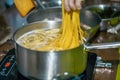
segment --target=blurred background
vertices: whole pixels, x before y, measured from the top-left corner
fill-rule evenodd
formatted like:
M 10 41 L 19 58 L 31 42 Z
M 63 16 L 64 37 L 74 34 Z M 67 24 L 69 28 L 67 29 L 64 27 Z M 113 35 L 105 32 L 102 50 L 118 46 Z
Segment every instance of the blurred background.
M 30 16 L 37 10 L 44 10 L 50 8 L 54 8 L 61 7 L 61 0 L 34 0 L 35 4 L 36 4 L 36 8 L 31 11 L 27 16 L 23 17 L 20 15 L 15 6 L 13 0 L 0 0 L 0 61 L 5 56 L 7 51 L 13 48 L 13 44 L 9 43 L 8 40 L 11 39 L 12 36 L 15 31 L 21 27 L 25 25 L 31 23 L 27 21 Z M 120 0 L 85 0 L 83 4 L 83 9 L 86 9 L 96 13 L 101 17 L 101 23 L 99 24 L 100 28 L 99 30 L 94 37 L 90 42 L 91 43 L 97 43 L 116 42 L 120 42 Z M 100 65 L 102 65 L 104 66 L 102 67 L 98 65 L 96 66 L 99 66 L 95 68 L 94 75 L 94 80 L 114 80 L 116 79 L 117 69 L 119 61 L 119 57 L 118 50 L 120 49 L 116 48 L 108 48 L 110 49 L 92 50 L 90 51 L 93 52 L 97 54 L 98 57 L 99 55 Z M 31 19 L 39 17 L 37 16 L 39 15 L 35 15 L 30 18 Z M 108 63 L 112 64 L 109 66 L 107 66 L 103 65 Z

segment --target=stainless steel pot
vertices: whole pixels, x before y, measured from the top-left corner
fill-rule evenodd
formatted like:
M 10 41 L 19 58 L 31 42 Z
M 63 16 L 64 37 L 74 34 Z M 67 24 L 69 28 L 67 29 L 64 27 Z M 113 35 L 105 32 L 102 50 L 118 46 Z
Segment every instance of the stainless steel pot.
M 29 31 L 37 29 L 46 29 L 59 28 L 61 23 L 62 22 L 51 21 L 47 21 L 49 22 L 38 22 L 32 23 L 26 26 L 24 26 L 16 31 L 13 37 L 13 38 L 16 43 L 15 45 L 16 55 L 18 71 L 24 76 L 30 79 L 50 80 L 51 80 L 57 77 L 61 77 L 64 78 L 66 76 L 72 76 L 80 74 L 85 70 L 86 66 L 87 54 L 85 50 L 84 49 L 83 45 L 81 45 L 78 47 L 73 49 L 61 51 L 48 51 L 44 52 L 32 50 L 26 48 L 21 46 L 21 45 L 16 42 L 19 37 L 23 35 L 23 34 L 28 32 Z
M 82 44 L 78 47 L 73 49 L 61 51 L 48 51 L 44 52 L 32 50 L 21 46 L 18 42 L 17 44 L 17 39 L 25 33 L 26 33 L 32 30 L 39 29 L 46 29 L 59 28 L 61 23 L 61 21 L 41 21 L 37 22 L 31 23 L 27 25 L 22 27 L 15 32 L 13 36 L 13 40 L 15 41 L 15 46 L 16 56 L 18 71 L 24 76 L 30 79 L 35 79 L 50 80 L 55 79 L 59 77 L 61 77 L 66 80 L 66 77 L 69 77 L 80 74 L 85 70 L 87 61 L 87 54 L 86 49 L 100 49 L 113 48 L 120 47 L 120 41 L 119 43 L 115 42 L 117 43 L 94 44 L 91 45 L 87 44 Z
M 46 19 L 48 19 L 50 21 L 51 20 L 55 20 L 53 19 L 57 18 L 61 19 L 62 17 L 62 9 L 60 8 L 47 8 L 45 9 L 35 9 L 28 14 L 27 17 L 27 22 L 30 23 L 38 21 L 42 21 Z

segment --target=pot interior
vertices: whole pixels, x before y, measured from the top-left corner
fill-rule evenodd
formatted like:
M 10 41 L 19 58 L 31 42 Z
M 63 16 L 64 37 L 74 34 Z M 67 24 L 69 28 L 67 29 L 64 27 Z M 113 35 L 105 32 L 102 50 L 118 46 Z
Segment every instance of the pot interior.
M 44 29 L 50 29 L 59 28 L 61 24 L 61 21 L 39 21 L 41 22 L 37 22 L 31 23 L 20 28 L 14 33 L 13 38 L 16 42 L 17 40 L 17 39 L 26 33 L 32 31 L 33 30 L 42 29 L 46 30 Z
M 48 51 L 51 50 L 52 48 L 46 48 L 45 49 L 43 48 L 41 49 L 40 46 L 48 45 L 46 44 L 47 39 L 48 41 L 51 41 L 52 39 L 50 39 L 50 36 L 52 38 L 52 37 L 54 38 L 54 37 L 57 37 L 58 35 L 56 35 L 58 31 L 59 32 L 59 29 L 61 25 L 61 21 L 38 21 L 38 22 L 31 23 L 29 25 L 24 26 L 16 31 L 14 34 L 13 38 L 15 42 L 22 47 L 26 48 L 26 49 L 35 50 L 35 51 Z M 53 29 L 52 31 L 53 31 L 53 33 L 50 32 L 50 33 L 48 33 L 46 34 L 46 31 L 45 34 L 48 36 L 44 37 L 45 35 L 43 33 L 40 33 L 36 31 L 40 31 L 40 30 L 43 30 L 44 31 L 44 30 L 49 30 L 50 31 L 50 29 Z M 35 40 L 38 39 L 38 38 L 36 38 L 36 37 L 41 37 L 41 38 L 39 38 L 39 39 L 43 39 L 41 41 L 35 42 L 35 43 L 39 43 L 39 44 L 35 44 L 33 48 L 33 44 L 30 44 L 31 41 L 32 41 L 32 43 L 34 43 L 34 41 L 33 40 Z M 29 37 L 25 38 L 25 36 L 27 36 L 28 35 Z M 70 50 L 70 49 L 64 50 L 64 51 Z M 57 50 L 57 51 L 63 51 L 63 50 Z M 78 48 L 79 46 L 74 48 Z M 41 37 L 42 35 L 43 34 L 43 37 Z M 37 33 L 37 34 L 34 34 L 34 33 Z M 29 35 L 32 35 L 32 36 L 29 36 Z M 35 37 L 32 37 L 32 36 L 35 36 Z M 73 47 L 72 49 L 74 49 Z M 55 36 L 54 33 L 55 33 Z M 54 35 L 54 37 L 53 36 Z M 23 38 L 21 39 L 21 38 Z M 28 45 L 30 45 L 28 46 Z M 49 34 L 50 34 L 50 35 Z M 35 35 L 36 35 L 36 36 Z M 35 39 L 36 38 L 36 39 Z M 27 43 L 28 43 L 28 44 Z M 27 45 L 27 46 L 26 45 Z M 31 46 L 31 47 L 30 47 Z M 39 47 L 38 47 L 39 46 Z

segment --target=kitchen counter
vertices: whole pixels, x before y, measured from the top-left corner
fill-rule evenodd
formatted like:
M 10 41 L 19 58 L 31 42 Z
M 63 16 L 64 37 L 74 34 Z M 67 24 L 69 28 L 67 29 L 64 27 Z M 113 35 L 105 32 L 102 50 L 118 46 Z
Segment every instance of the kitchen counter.
M 93 50 L 91 51 L 95 53 L 102 58 L 102 61 L 110 63 L 112 63 L 112 67 L 106 68 L 107 67 L 103 68 L 96 68 L 95 75 L 94 76 L 94 80 L 115 80 L 116 76 L 117 68 L 119 60 L 118 59 L 119 57 L 118 48 L 113 48 L 115 49 L 112 48 L 108 48 L 110 49 L 103 49 L 97 50 Z M 94 40 L 93 38 L 93 42 L 96 43 L 100 43 L 111 42 L 115 42 L 115 41 L 119 42 L 120 40 L 119 36 L 120 34 L 120 30 L 119 33 L 115 35 L 116 34 L 105 33 L 107 32 L 102 32 L 98 33 L 96 37 L 95 38 Z
M 107 62 L 112 63 L 112 66 L 108 68 L 106 67 L 103 68 L 99 67 L 100 68 L 95 68 L 94 76 L 94 80 L 115 80 L 117 67 L 118 63 L 118 57 L 119 57 L 118 53 L 118 49 L 117 48 L 115 49 L 108 49 L 94 50 L 90 51 L 96 53 L 96 54 L 103 59 L 101 60 Z M 10 27 L 11 25 L 12 30 L 12 34 L 19 28 L 24 25 L 27 24 L 26 17 L 22 18 L 18 13 L 15 7 L 13 5 L 12 7 L 3 12 L 3 14 L 2 14 L 4 17 L 6 21 L 6 25 L 7 23 Z M 108 40 L 112 42 L 112 40 L 116 41 L 120 41 L 120 37 L 117 37 L 120 35 L 120 31 L 119 33 L 115 35 L 104 32 L 99 32 L 95 38 L 94 40 L 93 38 L 93 43 L 109 42 L 108 41 Z M 0 45 L 0 62 L 2 58 L 3 58 L 7 51 L 8 51 L 13 48 L 14 48 L 14 45 L 8 41 L 4 43 L 5 44 Z M 0 24 L 2 24 L 1 22 Z

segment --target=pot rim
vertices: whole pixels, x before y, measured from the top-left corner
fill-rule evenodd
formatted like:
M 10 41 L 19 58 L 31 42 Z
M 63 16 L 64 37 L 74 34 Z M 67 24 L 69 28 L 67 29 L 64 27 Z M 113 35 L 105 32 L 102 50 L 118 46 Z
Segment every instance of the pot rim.
M 63 52 L 73 50 L 78 48 L 83 47 L 83 50 L 87 50 L 85 49 L 83 44 L 80 44 L 79 46 L 72 48 L 64 50 L 60 50 L 56 51 L 55 50 L 45 51 L 35 50 L 28 48 L 27 48 L 23 46 L 22 46 L 16 42 L 15 41 L 16 44 L 25 49 L 33 52 L 42 53 L 47 53 L 45 54 L 49 53 L 53 54 L 52 53 L 62 54 L 60 53 Z
M 23 26 L 16 30 L 13 34 L 12 41 L 13 39 L 14 44 L 16 44 L 25 49 L 35 52 L 45 52 L 43 53 L 52 52 L 60 52 L 67 51 L 79 48 L 80 46 L 84 46 L 85 45 L 81 44 L 79 46 L 72 48 L 64 50 L 60 50 L 56 51 L 55 50 L 45 51 L 35 50 L 28 48 L 27 48 L 23 46 L 16 42 L 18 41 L 15 39 L 16 33 L 23 29 L 25 28 L 23 27 L 30 27 L 28 26 L 34 24 L 39 23 L 43 23 L 50 22 L 50 23 L 54 22 L 52 23 L 56 22 L 60 22 L 62 21 L 57 21 L 51 20 L 49 21 L 38 21 L 31 23 L 28 24 Z M 29 31 L 28 30 L 28 32 L 29 32 Z M 26 33 L 27 33 L 27 32 L 26 31 Z M 18 38 L 17 37 L 17 39 L 18 39 Z

